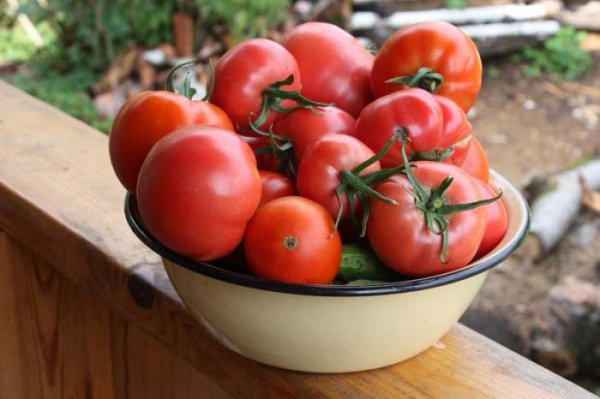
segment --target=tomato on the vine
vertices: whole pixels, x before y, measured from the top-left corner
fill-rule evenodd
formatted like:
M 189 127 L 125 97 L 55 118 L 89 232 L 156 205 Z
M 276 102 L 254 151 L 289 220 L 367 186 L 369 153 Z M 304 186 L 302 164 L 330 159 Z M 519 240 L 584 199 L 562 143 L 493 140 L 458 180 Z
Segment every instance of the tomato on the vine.
M 320 204 L 306 198 L 295 196 L 287 196 L 272 201 L 259 208 L 248 224 L 243 241 L 245 256 L 250 269 L 257 276 L 281 282 L 313 284 L 327 284 L 332 282 L 338 272 L 341 258 L 342 246 L 341 240 L 330 215 Z
M 482 64 L 477 48 L 471 39 L 460 29 L 446 22 L 438 21 L 429 21 L 415 24 L 399 30 L 386 40 L 376 56 L 371 73 L 371 85 L 376 98 L 409 87 L 421 87 L 433 93 L 450 98 L 458 104 L 465 112 L 469 110 L 475 101 L 480 91 L 482 75 Z
M 498 198 L 493 198 L 484 200 L 472 178 L 459 168 L 445 163 L 426 161 L 417 161 L 410 166 L 405 156 L 406 176 L 396 175 L 375 187 L 379 193 L 396 201 L 397 205 L 371 200 L 371 212 L 368 223 L 367 235 L 373 249 L 386 266 L 399 273 L 410 276 L 425 276 L 443 273 L 466 266 L 474 257 L 482 240 L 485 229 L 485 211 L 481 206 Z
M 319 22 L 309 22 L 300 25 L 291 30 L 282 43 L 297 61 L 302 77 L 302 94 L 313 100 L 330 103 L 346 111 L 354 117 L 358 116 L 362 108 L 372 100 L 370 85 L 370 73 L 374 58 L 351 34 L 332 24 Z
M 191 125 L 210 125 L 226 129 L 233 130 L 232 122 L 222 109 L 212 104 L 202 101 L 192 101 L 184 96 L 166 91 L 147 91 L 134 96 L 122 106 L 113 123 L 109 137 L 109 148 L 111 161 L 116 174 L 123 185 L 129 192 L 135 193 L 140 168 L 149 151 L 158 140 L 179 128 Z
M 439 147 L 442 138 L 443 118 L 442 110 L 433 95 L 422 89 L 415 88 L 396 92 L 377 99 L 363 109 L 357 120 L 355 136 L 370 147 L 374 151 L 379 151 L 392 136 L 397 140 L 381 161 L 381 166 L 388 167 L 402 164 L 401 146 L 404 138 L 408 138 L 409 142 L 407 149 L 409 156 L 415 153 L 428 153 L 435 150 Z
M 142 166 L 137 187 L 137 200 L 141 219 L 151 234 L 170 249 L 192 258 L 207 261 L 223 257 L 235 249 L 241 241 L 247 223 L 255 212 L 261 196 L 261 182 L 252 150 L 233 132 L 219 128 L 204 126 L 192 126 L 177 130 L 157 142 L 148 155 Z
M 210 97 L 211 102 L 221 107 L 232 120 L 240 133 L 253 135 L 249 128 L 252 122 L 257 129 L 268 130 L 280 112 L 291 107 L 320 105 L 304 98 L 299 94 L 300 84 L 300 73 L 295 59 L 284 47 L 273 41 L 265 39 L 250 39 L 239 44 L 225 53 L 215 65 L 213 91 Z

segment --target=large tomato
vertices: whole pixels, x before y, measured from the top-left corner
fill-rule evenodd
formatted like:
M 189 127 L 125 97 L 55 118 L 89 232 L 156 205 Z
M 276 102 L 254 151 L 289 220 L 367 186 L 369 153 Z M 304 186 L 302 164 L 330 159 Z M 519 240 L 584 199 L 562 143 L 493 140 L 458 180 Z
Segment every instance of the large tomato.
M 439 146 L 439 152 L 447 151 L 451 151 L 451 155 L 444 159 L 443 162 L 455 165 L 460 165 L 464 159 L 466 155 L 472 135 L 472 127 L 463 110 L 453 101 L 444 96 L 435 95 L 434 97 L 439 104 L 443 114 L 443 124 L 442 137 Z
M 452 210 L 452 205 L 477 202 L 481 200 L 481 195 L 472 178 L 459 168 L 448 164 L 428 161 L 417 161 L 411 169 L 418 184 L 414 185 L 406 176 L 396 175 L 375 187 L 379 193 L 398 202 L 396 206 L 375 200 L 371 200 L 371 212 L 368 223 L 367 235 L 373 249 L 386 266 L 399 273 L 409 276 L 426 276 L 447 272 L 467 265 L 475 256 L 485 230 L 485 210 L 481 207 L 458 212 Z M 454 178 L 448 186 L 448 177 Z
M 443 118 L 442 110 L 433 95 L 424 90 L 416 88 L 393 93 L 376 100 L 364 108 L 357 120 L 355 136 L 366 144 L 375 152 L 379 151 L 392 136 L 398 139 L 380 162 L 383 167 L 388 167 L 402 164 L 401 148 L 404 137 L 408 137 L 409 143 L 407 150 L 409 155 L 415 153 L 425 153 L 433 151 L 439 147 L 442 138 Z
M 277 198 L 294 195 L 296 190 L 291 180 L 279 173 L 261 170 L 259 172 L 262 184 L 262 193 L 259 207 Z
M 460 165 L 461 168 L 471 175 L 485 182 L 489 182 L 489 164 L 486 153 L 479 141 L 472 137 L 463 160 Z
M 353 177 L 348 178 L 348 175 L 357 176 L 352 172 L 358 165 L 374 156 L 374 152 L 359 140 L 351 136 L 336 134 L 331 134 L 323 137 L 308 147 L 298 167 L 297 186 L 300 195 L 311 199 L 323 205 L 334 218 L 347 218 L 350 214 L 349 210 L 350 206 L 347 191 L 351 191 Z M 380 170 L 380 163 L 376 161 L 358 173 L 359 177 Z M 339 201 L 336 191 L 343 182 L 348 190 L 340 194 Z M 357 205 L 359 199 L 354 197 L 352 206 Z
M 261 113 L 261 107 L 265 101 L 277 101 L 277 90 L 300 90 L 300 73 L 295 59 L 286 49 L 277 43 L 266 39 L 250 39 L 239 44 L 228 51 L 217 63 L 214 70 L 214 88 L 210 98 L 211 102 L 222 108 L 232 120 L 240 132 L 246 133 L 250 121 L 255 122 Z M 265 112 L 263 121 L 258 121 L 257 125 L 263 129 L 268 129 L 276 117 L 276 113 L 269 107 Z M 272 86 L 277 82 L 285 81 L 290 75 L 294 80 L 278 87 Z M 265 100 L 266 89 L 270 89 L 275 92 L 273 98 Z
M 302 197 L 290 196 L 276 199 L 259 208 L 255 215 L 248 224 L 243 243 L 247 262 L 252 272 L 258 276 L 273 280 L 292 283 L 315 284 L 327 284 L 332 282 L 338 272 L 341 258 L 342 246 L 339 234 L 334 228 L 333 220 L 327 211 L 318 203 Z
M 373 61 L 373 56 L 359 44 L 357 40 L 351 35 L 335 25 L 319 22 L 309 22 L 298 26 L 291 31 L 284 40 L 283 44 L 296 59 L 302 76 L 302 86 L 301 93 L 312 100 L 330 103 L 350 113 L 353 117 L 357 117 L 363 107 L 367 105 L 372 99 L 370 84 L 370 74 Z
M 184 96 L 165 91 L 143 92 L 133 97 L 125 103 L 114 120 L 109 137 L 109 148 L 111 161 L 116 174 L 123 185 L 129 192 L 135 193 L 140 168 L 149 151 L 158 140 L 175 130 L 182 127 L 197 124 L 204 124 L 233 130 L 233 125 L 225 112 L 216 106 L 205 102 L 190 100 Z
M 158 141 L 148 155 L 141 168 L 137 190 L 137 198 L 141 219 L 152 235 L 169 248 L 184 255 L 200 260 L 209 261 L 225 256 L 235 249 L 241 241 L 247 223 L 255 212 L 261 196 L 261 182 L 252 150 L 235 133 L 219 128 L 204 126 L 193 126 L 180 129 Z
M 481 61 L 477 48 L 470 38 L 460 29 L 446 22 L 436 21 L 420 23 L 401 29 L 388 38 L 379 51 L 374 62 L 371 75 L 371 81 L 373 92 L 376 98 L 383 96 L 406 87 L 410 80 L 413 87 L 421 87 L 454 100 L 465 112 L 469 110 L 476 100 L 481 87 L 482 69 Z M 429 68 L 431 72 L 423 76 L 418 81 L 411 78 L 420 72 L 426 72 L 420 68 Z M 391 82 L 388 80 L 401 77 L 404 84 Z
M 499 200 L 484 206 L 486 213 L 486 226 L 484 235 L 477 252 L 474 259 L 477 259 L 483 257 L 498 245 L 505 235 L 508 228 L 508 214 L 503 201 Z M 492 187 L 481 180 L 476 178 L 472 179 L 479 189 L 482 197 L 485 198 L 492 198 L 498 195 Z
M 296 162 L 300 162 L 306 148 L 321 137 L 329 133 L 339 133 L 353 135 L 355 128 L 355 120 L 351 115 L 339 108 L 331 106 L 332 107 L 319 107 L 314 110 L 306 109 L 300 109 L 293 111 L 278 119 L 274 126 L 274 132 L 281 136 L 288 137 L 293 144 L 294 157 Z

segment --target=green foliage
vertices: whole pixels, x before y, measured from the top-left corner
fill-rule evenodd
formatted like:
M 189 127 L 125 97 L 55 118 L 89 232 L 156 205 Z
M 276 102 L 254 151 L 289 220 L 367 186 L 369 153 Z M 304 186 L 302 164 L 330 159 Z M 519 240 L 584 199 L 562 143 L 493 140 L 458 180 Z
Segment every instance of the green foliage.
M 229 0 L 225 1 L 205 0 L 191 0 L 204 23 L 222 23 L 227 26 L 234 40 L 238 42 L 248 38 L 266 36 L 270 27 L 285 20 L 289 4 L 289 0 Z
M 466 7 L 466 0 L 445 0 L 444 2 L 444 6 L 449 9 L 461 9 Z
M 577 45 L 585 38 L 585 33 L 578 31 L 571 27 L 562 27 L 556 35 L 545 40 L 542 46 L 538 48 L 526 47 L 518 54 L 517 59 L 526 63 L 523 69 L 524 73 L 528 76 L 539 76 L 543 71 L 561 79 L 573 80 L 578 78 L 592 66 L 592 57 Z
M 81 120 L 102 131 L 107 132 L 110 127 L 111 121 L 99 118 L 95 110 L 90 96 L 85 90 L 95 82 L 97 76 L 91 72 L 79 69 L 69 74 L 60 76 L 55 73 L 50 73 L 44 76 L 37 76 L 23 73 L 14 75 L 6 79 L 10 83 Z

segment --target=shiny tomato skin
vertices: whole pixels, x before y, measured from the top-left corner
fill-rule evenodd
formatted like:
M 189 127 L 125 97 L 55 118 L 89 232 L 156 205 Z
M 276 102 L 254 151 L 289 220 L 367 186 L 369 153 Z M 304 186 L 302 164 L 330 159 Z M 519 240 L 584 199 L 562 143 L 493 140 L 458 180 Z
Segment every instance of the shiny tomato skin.
M 296 162 L 300 162 L 306 148 L 321 137 L 329 133 L 337 133 L 353 135 L 355 130 L 355 120 L 350 114 L 339 108 L 331 106 L 332 107 L 321 107 L 317 108 L 313 111 L 309 109 L 300 109 L 293 111 L 278 119 L 274 126 L 274 131 L 276 134 L 290 138 L 294 146 L 294 157 Z
M 170 249 L 197 260 L 208 261 L 223 257 L 233 251 L 241 240 L 247 223 L 255 212 L 261 196 L 261 183 L 252 149 L 233 132 L 219 128 L 204 126 L 191 126 L 180 129 L 157 142 L 142 165 L 137 190 L 137 198 L 141 219 L 152 235 Z
M 440 106 L 443 114 L 443 124 L 442 137 L 439 145 L 441 149 L 453 148 L 453 154 L 442 161 L 455 165 L 460 165 L 465 158 L 469 143 L 471 139 L 472 127 L 463 110 L 453 101 L 446 97 L 434 95 L 434 97 Z
M 485 151 L 480 143 L 476 138 L 472 138 L 469 144 L 464 158 L 460 166 L 464 170 L 471 175 L 485 182 L 489 182 L 489 162 Z
M 328 134 L 307 148 L 298 168 L 297 179 L 297 186 L 299 194 L 321 204 L 328 210 L 332 217 L 336 217 L 339 211 L 339 203 L 335 193 L 336 189 L 340 183 L 340 171 L 350 171 L 361 163 L 374 156 L 373 151 L 357 139 L 351 136 L 339 134 Z M 341 198 L 344 209 L 342 218 L 346 218 L 350 216 L 348 199 L 343 194 Z M 380 170 L 380 162 L 375 162 L 360 173 L 362 175 Z
M 371 76 L 371 82 L 373 93 L 376 98 L 383 96 L 398 90 L 402 90 L 405 86 L 394 83 L 385 83 L 386 80 L 396 77 L 414 75 L 420 67 L 429 67 L 443 76 L 444 82 L 435 93 L 449 98 L 454 101 L 466 112 L 471 108 L 477 97 L 481 88 L 482 70 L 481 60 L 477 48 L 471 39 L 460 29 L 446 22 L 436 21 L 432 21 L 415 24 L 399 30 L 387 39 L 379 51 L 373 65 Z
M 239 131 L 248 129 L 250 119 L 256 118 L 260 112 L 264 90 L 276 82 L 286 79 L 290 75 L 294 76 L 293 84 L 281 86 L 281 89 L 292 90 L 300 90 L 300 73 L 295 59 L 286 49 L 276 42 L 266 39 L 249 39 L 232 48 L 223 55 L 215 65 L 214 74 L 214 90 L 209 100 L 220 107 L 227 113 Z M 261 126 L 262 130 L 267 130 L 278 115 L 270 110 L 267 119 Z
M 442 245 L 441 235 L 434 234 L 427 228 L 423 212 L 415 207 L 415 199 L 411 194 L 414 190 L 406 177 L 402 175 L 396 175 L 375 187 L 378 192 L 398 202 L 397 207 L 377 200 L 371 200 L 371 212 L 367 228 L 367 235 L 373 249 L 385 265 L 392 270 L 404 275 L 418 277 L 440 274 L 466 266 L 474 257 L 484 234 L 485 224 L 485 211 L 481 207 L 471 210 L 456 213 L 449 216 L 448 231 L 449 242 L 446 257 L 447 263 L 441 263 L 440 256 Z M 458 167 L 438 162 L 417 161 L 412 171 L 425 190 L 436 187 L 449 175 L 455 179 L 445 193 L 444 200 L 451 204 L 473 202 L 481 199 L 479 191 L 468 175 Z
M 483 207 L 486 213 L 486 225 L 484 235 L 474 259 L 478 259 L 484 256 L 496 247 L 504 237 L 508 228 L 508 213 L 505 205 L 501 198 Z M 482 199 L 493 198 L 499 194 L 488 184 L 479 179 L 474 178 L 472 179 L 479 189 Z
M 338 273 L 341 257 L 342 245 L 339 233 L 335 230 L 333 221 L 327 210 L 317 203 L 306 198 L 295 196 L 289 196 L 276 199 L 259 208 L 247 227 L 243 242 L 246 259 L 250 269 L 255 275 L 268 279 L 282 282 L 308 284 L 330 284 Z
M 355 136 L 370 147 L 375 152 L 379 151 L 392 136 L 400 129 L 404 129 L 410 141 L 406 151 L 409 156 L 415 152 L 429 152 L 439 147 L 442 135 L 443 121 L 442 111 L 434 96 L 424 90 L 416 88 L 396 92 L 377 99 L 364 108 L 357 120 Z M 392 167 L 402 164 L 401 142 L 399 138 L 390 149 L 381 161 L 381 167 Z
M 139 171 L 144 160 L 153 145 L 164 136 L 181 127 L 197 124 L 204 124 L 233 130 L 233 124 L 223 110 L 214 105 L 199 101 L 192 101 L 183 96 L 165 91 L 147 91 L 134 96 L 122 106 L 113 123 L 109 137 L 109 149 L 111 161 L 116 174 L 123 186 L 130 192 L 135 193 Z
M 289 52 L 293 54 L 298 63 L 302 77 L 302 94 L 312 100 L 331 103 L 346 111 L 356 118 L 360 112 L 372 99 L 370 84 L 370 75 L 374 57 L 351 35 L 342 29 L 332 24 L 320 22 L 309 22 L 299 25 L 290 31 L 284 40 L 283 44 Z
M 296 191 L 293 182 L 285 176 L 279 173 L 273 172 L 271 171 L 259 170 L 262 186 L 262 193 L 259 207 L 277 198 L 295 195 Z

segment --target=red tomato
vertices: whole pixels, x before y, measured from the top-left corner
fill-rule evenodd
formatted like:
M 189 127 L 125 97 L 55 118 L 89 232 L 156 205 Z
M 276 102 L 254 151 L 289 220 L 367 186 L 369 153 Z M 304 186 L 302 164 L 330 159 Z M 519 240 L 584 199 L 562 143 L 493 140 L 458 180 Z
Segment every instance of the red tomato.
M 340 207 L 335 191 L 345 178 L 341 174 L 350 172 L 361 163 L 374 156 L 373 151 L 360 141 L 351 136 L 336 134 L 331 134 L 325 136 L 307 148 L 298 168 L 297 181 L 297 187 L 300 194 L 317 202 L 324 206 L 334 218 L 337 218 Z M 348 197 L 344 194 L 340 197 L 343 207 L 342 218 L 350 217 Z M 361 171 L 359 175 L 363 175 L 380 170 L 380 165 L 377 161 Z
M 489 182 L 489 163 L 485 151 L 477 139 L 473 138 L 470 141 L 465 157 L 460 166 L 464 170 L 471 175 L 478 178 L 486 183 Z
M 129 192 L 135 193 L 140 168 L 149 151 L 158 140 L 175 130 L 182 127 L 197 124 L 204 124 L 233 130 L 233 126 L 227 115 L 217 106 L 202 101 L 192 101 L 184 96 L 164 91 L 143 92 L 133 97 L 123 105 L 113 123 L 109 137 L 109 148 L 111 161 L 116 174 L 123 185 Z
M 424 153 L 432 151 L 439 147 L 442 135 L 443 119 L 442 111 L 438 103 L 432 95 L 423 89 L 407 89 L 379 98 L 364 108 L 357 120 L 355 136 L 366 144 L 375 152 L 379 151 L 391 137 L 398 137 L 397 141 L 381 160 L 381 166 L 388 167 L 403 164 L 401 152 L 402 141 L 400 136 L 407 135 L 409 139 L 407 150 L 409 157 L 413 152 Z
M 484 256 L 497 246 L 504 237 L 508 228 L 508 214 L 505 206 L 502 200 L 498 200 L 483 207 L 486 212 L 486 223 L 485 232 L 474 259 L 478 259 Z M 483 199 L 496 197 L 498 195 L 490 185 L 478 179 L 472 179 L 478 188 Z
M 443 82 L 440 87 L 432 91 L 453 100 L 467 113 L 477 98 L 481 86 L 482 68 L 481 60 L 477 48 L 470 38 L 460 29 L 446 22 L 436 21 L 420 23 L 401 29 L 388 38 L 379 51 L 374 62 L 371 75 L 371 84 L 375 98 L 383 96 L 406 87 L 405 85 L 386 81 L 398 77 L 407 77 L 416 74 L 419 69 L 423 67 L 431 68 L 433 72 L 441 75 Z M 431 79 L 426 78 L 421 80 L 419 87 L 430 89 Z
M 284 40 L 283 44 L 294 57 L 298 63 L 302 77 L 302 86 L 301 93 L 312 100 L 330 103 L 350 113 L 353 117 L 357 117 L 363 107 L 367 105 L 372 99 L 370 87 L 370 73 L 374 58 L 367 50 L 363 48 L 353 36 L 335 25 L 319 22 L 310 22 L 299 25 L 291 31 Z
M 214 88 L 210 101 L 222 108 L 229 116 L 239 130 L 247 129 L 250 121 L 256 119 L 260 113 L 264 91 L 278 81 L 283 81 L 291 75 L 293 76 L 293 82 L 279 87 L 285 90 L 300 90 L 300 75 L 297 64 L 293 56 L 283 47 L 277 43 L 266 39 L 251 39 L 243 42 L 234 47 L 221 57 L 215 66 L 214 73 Z M 262 129 L 268 129 L 276 117 L 275 111 L 270 110 L 264 123 L 259 124 Z
M 208 261 L 223 257 L 234 250 L 241 240 L 247 223 L 257 208 L 261 194 L 261 182 L 256 166 L 256 160 L 250 147 L 241 140 L 237 134 L 220 128 L 191 126 L 176 131 L 157 142 L 142 165 L 137 190 L 137 200 L 142 221 L 154 237 L 171 249 L 189 257 L 204 261 Z
M 339 234 L 334 228 L 331 216 L 321 205 L 308 199 L 295 196 L 289 196 L 276 199 L 259 208 L 247 227 L 243 242 L 246 259 L 251 270 L 257 276 L 282 282 L 312 284 L 330 284 L 338 272 L 341 258 L 342 246 Z
M 473 258 L 483 237 L 485 226 L 485 210 L 481 207 L 465 211 L 444 214 L 447 225 L 447 247 L 444 264 L 441 257 L 443 247 L 442 235 L 433 232 L 428 228 L 423 208 L 431 210 L 432 214 L 441 214 L 442 206 L 475 202 L 481 199 L 480 194 L 471 177 L 459 168 L 448 164 L 426 161 L 414 162 L 415 168 L 410 168 L 423 190 L 422 199 L 414 196 L 418 193 L 406 176 L 396 175 L 376 187 L 377 192 L 396 201 L 398 206 L 390 205 L 381 201 L 371 200 L 371 210 L 367 230 L 367 235 L 373 249 L 385 265 L 398 273 L 410 276 L 427 276 L 446 272 L 466 266 Z M 438 200 L 431 200 L 431 190 L 437 188 L 449 175 L 454 179 Z M 439 232 L 439 225 L 432 225 Z
M 294 195 L 296 190 L 292 182 L 288 178 L 281 174 L 275 172 L 260 170 L 259 172 L 262 184 L 262 194 L 259 207 L 277 198 Z
M 259 136 L 250 136 L 240 135 L 240 138 L 245 142 L 252 148 L 255 154 L 257 161 L 257 165 L 259 170 L 263 170 L 276 171 L 278 167 L 279 162 L 275 155 L 271 153 L 257 154 L 256 155 L 256 151 L 260 149 L 269 148 L 270 146 L 269 140 L 267 137 Z
M 355 128 L 355 120 L 350 114 L 336 107 L 330 107 L 316 108 L 316 112 L 309 109 L 299 109 L 289 113 L 277 120 L 273 129 L 276 134 L 290 138 L 293 144 L 294 157 L 297 163 L 300 161 L 306 148 L 311 144 L 326 134 L 331 133 L 339 133 L 353 135 Z
M 443 127 L 442 136 L 440 144 L 440 150 L 452 149 L 453 153 L 442 161 L 456 165 L 460 165 L 465 158 L 469 143 L 471 139 L 472 127 L 463 110 L 453 101 L 443 96 L 435 95 L 434 97 L 440 106 L 443 114 Z

